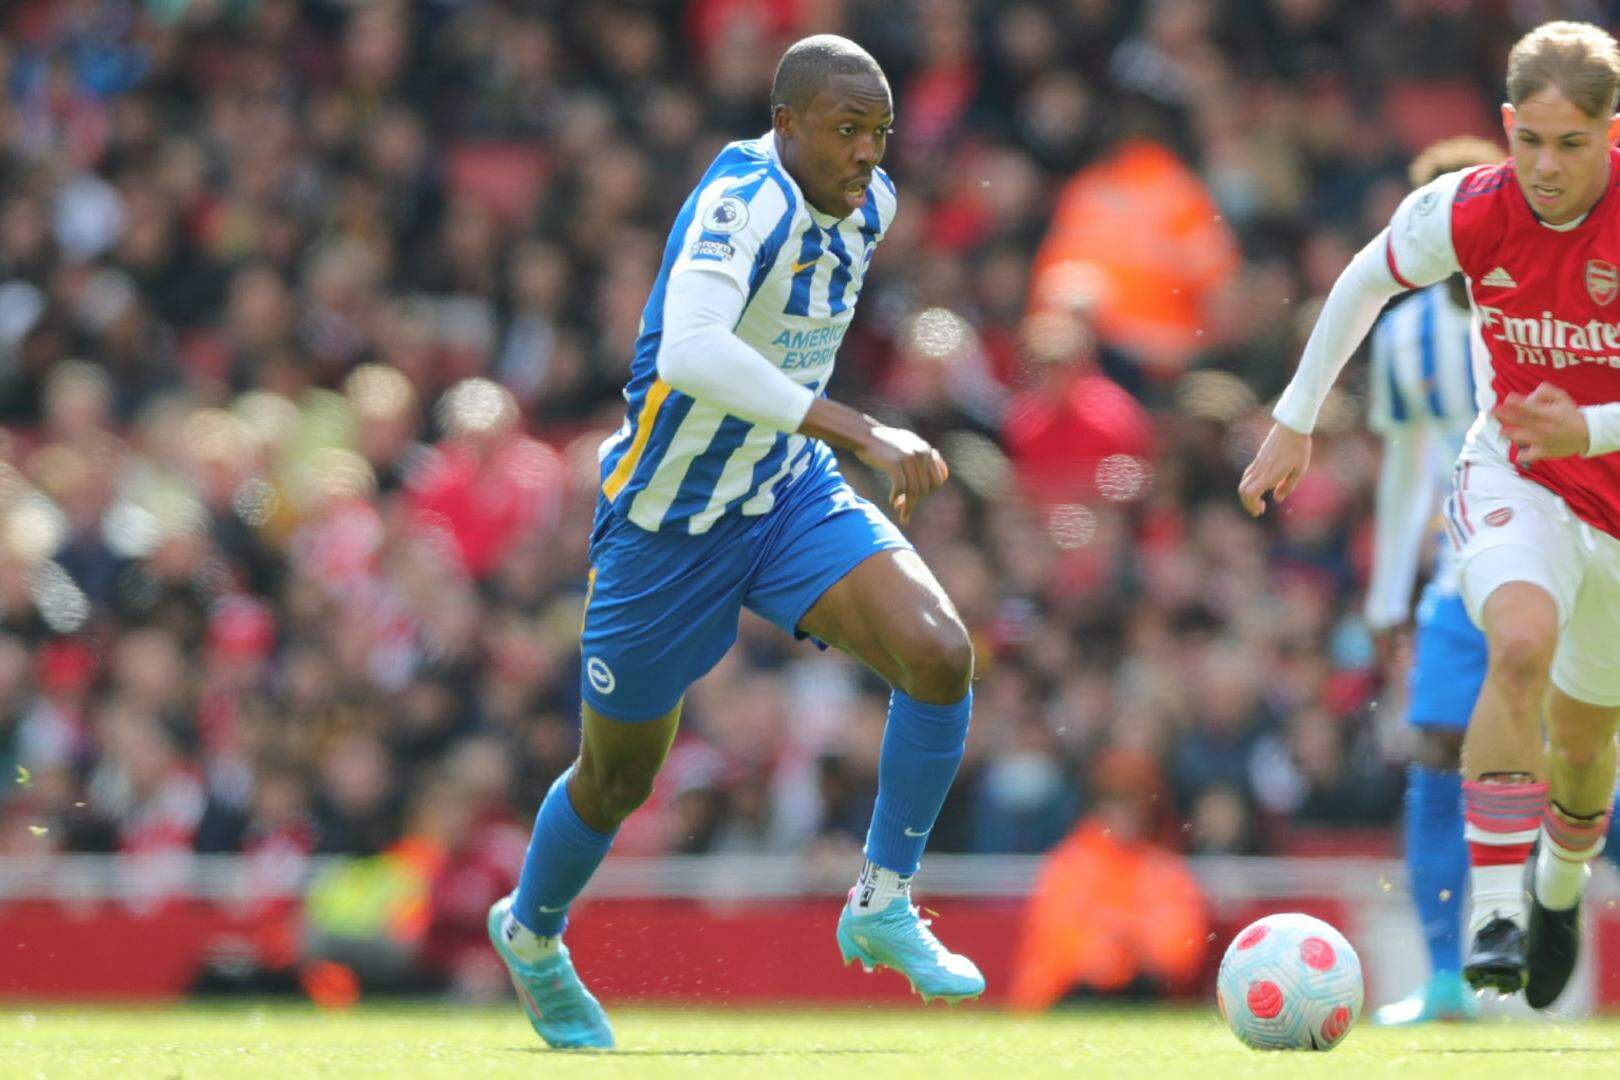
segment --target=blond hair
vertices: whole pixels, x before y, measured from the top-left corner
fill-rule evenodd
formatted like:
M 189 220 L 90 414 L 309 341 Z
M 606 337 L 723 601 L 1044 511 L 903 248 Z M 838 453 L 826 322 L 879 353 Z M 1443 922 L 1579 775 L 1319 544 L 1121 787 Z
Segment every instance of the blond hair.
M 1421 187 L 1442 175 L 1478 165 L 1499 163 L 1507 156 L 1498 145 L 1487 139 L 1464 135 L 1440 140 L 1423 149 L 1412 162 L 1408 170 L 1408 178 L 1414 188 Z
M 1556 87 L 1567 100 L 1591 118 L 1607 117 L 1614 112 L 1620 92 L 1620 46 L 1610 34 L 1593 24 L 1568 21 L 1556 21 L 1543 24 L 1519 40 L 1508 55 L 1507 88 L 1509 102 L 1515 106 L 1549 86 Z

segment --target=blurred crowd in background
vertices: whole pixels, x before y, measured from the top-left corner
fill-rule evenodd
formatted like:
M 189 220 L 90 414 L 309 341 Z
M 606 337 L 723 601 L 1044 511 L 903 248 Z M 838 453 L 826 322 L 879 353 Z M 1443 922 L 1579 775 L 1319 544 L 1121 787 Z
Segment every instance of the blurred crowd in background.
M 554 0 L 15 0 L 0 11 L 0 760 L 0 851 L 246 852 L 269 863 L 310 853 L 410 852 L 434 881 L 433 909 L 472 925 L 517 872 L 532 810 L 577 746 L 579 623 L 600 439 L 617 426 L 637 325 L 673 214 L 718 148 L 767 129 L 769 77 L 784 46 L 807 32 L 842 31 L 870 49 L 889 73 L 898 119 L 888 158 L 902 210 L 875 263 L 830 393 L 934 439 L 954 471 L 908 530 L 959 606 L 977 644 L 976 712 L 967 758 L 930 846 L 934 852 L 1042 852 L 1055 845 L 1103 794 L 1126 792 L 1160 841 L 1188 854 L 1296 851 L 1325 828 L 1385 826 L 1400 814 L 1400 648 L 1372 640 L 1359 617 L 1376 461 L 1353 374 L 1327 408 L 1312 472 L 1284 507 L 1250 521 L 1232 494 L 1324 292 L 1403 194 L 1406 161 L 1433 138 L 1492 131 L 1507 47 L 1550 12 L 1613 24 L 1618 4 L 1448 0 L 914 0 Z M 689 694 L 682 733 L 651 803 L 624 826 L 620 852 L 801 852 L 851 868 L 870 813 L 887 690 L 869 674 L 747 618 L 739 648 Z

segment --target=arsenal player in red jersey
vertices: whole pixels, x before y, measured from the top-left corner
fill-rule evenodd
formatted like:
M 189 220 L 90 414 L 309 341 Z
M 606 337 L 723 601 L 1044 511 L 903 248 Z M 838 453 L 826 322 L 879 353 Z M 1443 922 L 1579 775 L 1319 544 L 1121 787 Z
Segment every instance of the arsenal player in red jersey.
M 1553 1003 L 1568 982 L 1577 956 L 1579 906 L 1592 859 L 1602 848 L 1615 778 L 1615 734 L 1620 712 L 1620 294 L 1620 114 L 1620 48 L 1609 34 L 1589 24 L 1554 21 L 1519 40 L 1510 55 L 1502 120 L 1514 158 L 1441 176 L 1404 200 L 1387 229 L 1355 257 L 1331 290 L 1294 378 L 1273 411 L 1276 422 L 1241 481 L 1239 495 L 1251 514 L 1262 513 L 1266 494 L 1285 501 L 1309 463 L 1311 429 L 1333 382 L 1390 295 L 1464 273 L 1473 306 L 1473 359 L 1481 411 L 1457 464 L 1445 518 L 1458 554 L 1462 597 L 1489 641 L 1488 672 L 1463 744 L 1464 799 L 1471 868 L 1471 945 L 1463 973 L 1473 988 L 1524 993 L 1537 1009 Z

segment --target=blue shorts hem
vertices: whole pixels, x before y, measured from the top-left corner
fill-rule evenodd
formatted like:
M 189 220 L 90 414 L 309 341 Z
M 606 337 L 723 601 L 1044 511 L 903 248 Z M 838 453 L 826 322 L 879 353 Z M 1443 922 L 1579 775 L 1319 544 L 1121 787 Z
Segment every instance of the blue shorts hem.
M 615 722 L 636 724 L 650 722 L 661 718 L 674 708 L 684 696 L 684 692 L 668 707 L 652 713 L 627 713 L 621 710 L 604 707 L 590 695 L 582 695 L 583 704 L 604 717 Z
M 1446 716 L 1423 714 L 1413 714 L 1408 716 L 1407 723 L 1415 728 L 1452 730 L 1460 732 L 1466 730 L 1469 724 L 1470 715 L 1465 715 L 1459 719 L 1454 716 Z

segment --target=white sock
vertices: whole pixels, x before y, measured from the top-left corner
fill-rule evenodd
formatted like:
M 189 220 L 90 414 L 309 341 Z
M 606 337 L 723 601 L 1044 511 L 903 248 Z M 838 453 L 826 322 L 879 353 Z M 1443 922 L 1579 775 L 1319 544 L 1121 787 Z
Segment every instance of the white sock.
M 1523 886 L 1524 870 L 1523 863 L 1493 866 L 1476 866 L 1470 868 L 1471 908 L 1469 935 L 1474 935 L 1495 916 L 1506 917 L 1521 927 L 1526 925 L 1526 899 Z
M 1563 911 L 1575 907 L 1579 902 L 1590 876 L 1588 861 L 1603 850 L 1601 839 L 1596 846 L 1582 853 L 1571 853 L 1553 841 L 1543 828 L 1535 869 L 1535 894 L 1539 902 L 1546 908 Z
M 533 964 L 553 954 L 557 949 L 560 942 L 560 935 L 541 936 L 524 927 L 509 910 L 502 923 L 501 932 L 509 947 L 519 959 L 528 964 Z
M 861 914 L 868 914 L 883 910 L 897 897 L 905 897 L 909 903 L 912 877 L 901 877 L 898 873 L 878 866 L 867 859 L 858 878 L 849 902 L 851 910 Z

